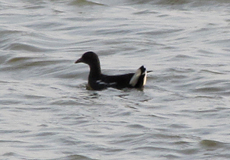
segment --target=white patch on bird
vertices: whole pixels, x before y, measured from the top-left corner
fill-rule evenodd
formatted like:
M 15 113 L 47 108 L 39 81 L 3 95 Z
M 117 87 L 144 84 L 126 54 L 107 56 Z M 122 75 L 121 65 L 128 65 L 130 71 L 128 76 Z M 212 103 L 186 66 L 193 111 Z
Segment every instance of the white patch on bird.
M 133 76 L 130 81 L 129 84 L 134 87 L 136 85 L 141 74 L 141 69 L 138 69 Z
M 107 83 L 100 80 L 98 80 L 95 82 L 101 85 L 114 85 L 118 83 L 115 82 Z
M 96 83 L 103 85 L 107 84 L 107 83 L 100 81 L 102 80 L 97 80 Z
M 141 74 L 143 75 L 144 73 L 143 86 L 146 84 L 147 78 L 147 71 L 146 71 Z
M 112 82 L 107 84 L 111 85 L 116 85 L 118 83 L 114 82 Z

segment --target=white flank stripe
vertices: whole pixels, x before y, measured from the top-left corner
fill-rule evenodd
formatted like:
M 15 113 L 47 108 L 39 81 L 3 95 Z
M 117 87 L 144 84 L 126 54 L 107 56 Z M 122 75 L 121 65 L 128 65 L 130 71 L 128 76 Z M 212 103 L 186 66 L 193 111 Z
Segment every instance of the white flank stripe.
M 100 81 L 102 80 L 98 80 L 95 82 L 101 85 L 105 85 L 107 83 Z
M 115 82 L 107 83 L 100 80 L 98 80 L 95 82 L 101 85 L 115 85 L 117 83 Z

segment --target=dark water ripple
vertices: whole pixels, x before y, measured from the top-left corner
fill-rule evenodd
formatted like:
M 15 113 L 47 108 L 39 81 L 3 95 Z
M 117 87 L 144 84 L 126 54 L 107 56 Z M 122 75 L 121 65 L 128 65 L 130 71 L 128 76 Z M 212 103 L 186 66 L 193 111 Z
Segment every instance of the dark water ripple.
M 1 159 L 74 159 L 85 160 L 108 159 L 112 160 L 125 159 L 229 159 L 230 140 L 229 135 L 229 78 L 229 2 L 225 0 L 205 0 L 201 1 L 183 0 L 163 0 L 151 1 L 147 0 L 105 1 L 82 0 L 54 1 L 33 0 L 29 1 L 8 1 L 2 0 L 0 4 L 1 25 L 0 30 L 0 46 L 1 50 L 0 59 L 0 155 Z M 144 91 L 128 89 L 120 90 L 110 89 L 100 92 L 86 90 L 86 82 L 88 71 L 88 66 L 81 64 L 77 65 L 73 63 L 84 52 L 92 49 L 100 55 L 103 72 L 115 74 L 135 71 L 139 66 L 144 64 L 148 69 L 153 71 L 149 76 L 147 84 Z

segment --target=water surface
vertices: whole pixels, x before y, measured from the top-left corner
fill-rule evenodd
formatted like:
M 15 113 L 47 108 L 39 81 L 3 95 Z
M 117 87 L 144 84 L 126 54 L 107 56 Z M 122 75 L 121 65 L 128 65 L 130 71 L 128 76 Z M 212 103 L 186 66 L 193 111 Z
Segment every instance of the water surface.
M 229 159 L 230 140 L 229 119 L 230 111 L 229 107 L 230 83 L 229 51 L 230 23 L 229 15 L 230 3 L 226 0 L 159 0 L 155 1 L 145 0 L 106 1 L 102 0 L 69 0 L 65 1 L 57 0 L 29 0 L 2 0 L 0 4 L 0 46 L 1 50 L 0 59 L 0 153 L 1 159 L 50 159 L 93 160 L 106 159 L 110 160 L 131 159 Z M 94 91 L 86 90 L 87 77 L 89 69 L 85 64 L 73 64 L 83 53 L 90 50 L 95 51 L 100 57 L 103 72 L 109 74 L 133 72 L 142 65 L 153 72 L 149 74 L 147 84 L 144 91 L 129 89 L 120 90 L 112 89 L 101 91 Z

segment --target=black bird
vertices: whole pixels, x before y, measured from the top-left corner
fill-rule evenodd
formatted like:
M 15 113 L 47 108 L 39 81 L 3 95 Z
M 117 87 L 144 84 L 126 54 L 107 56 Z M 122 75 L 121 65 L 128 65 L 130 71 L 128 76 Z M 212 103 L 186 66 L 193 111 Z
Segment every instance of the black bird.
M 146 82 L 147 74 L 146 68 L 142 65 L 135 73 L 131 73 L 119 75 L 105 75 L 101 73 L 100 61 L 96 53 L 90 51 L 85 53 L 84 53 L 81 58 L 76 61 L 75 63 L 80 63 L 80 62 L 88 64 L 90 68 L 90 72 L 88 78 L 88 89 L 95 90 L 102 90 L 111 87 L 119 89 L 126 88 L 135 88 L 142 89 Z

